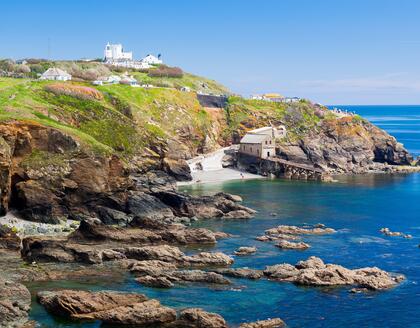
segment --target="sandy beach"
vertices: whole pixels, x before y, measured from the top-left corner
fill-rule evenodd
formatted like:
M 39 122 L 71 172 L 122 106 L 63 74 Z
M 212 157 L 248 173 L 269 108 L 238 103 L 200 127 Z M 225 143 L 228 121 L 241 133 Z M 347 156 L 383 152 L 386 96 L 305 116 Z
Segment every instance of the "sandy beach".
M 186 181 L 178 182 L 178 186 L 205 183 L 218 183 L 226 181 L 234 180 L 257 179 L 262 179 L 262 176 L 230 168 L 223 168 L 222 163 L 222 159 L 225 154 L 225 150 L 230 149 L 227 147 L 208 154 L 199 156 L 188 161 L 193 179 L 192 181 Z M 197 169 L 197 164 L 201 163 L 201 169 Z

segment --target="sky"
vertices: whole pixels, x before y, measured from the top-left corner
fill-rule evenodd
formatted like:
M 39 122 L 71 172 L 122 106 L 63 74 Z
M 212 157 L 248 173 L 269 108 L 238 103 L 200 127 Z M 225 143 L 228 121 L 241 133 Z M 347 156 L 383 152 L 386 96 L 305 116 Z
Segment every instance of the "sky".
M 277 92 L 287 96 L 297 96 L 325 104 L 420 104 L 420 0 L 158 0 L 59 0 L 30 0 L 2 1 L 0 8 L 0 58 L 36 58 L 71 59 L 102 57 L 106 42 L 122 43 L 127 51 L 133 51 L 135 57 L 139 59 L 149 53 L 161 53 L 166 64 L 180 67 L 186 71 L 214 79 L 224 84 L 234 92 L 246 96 L 260 93 Z

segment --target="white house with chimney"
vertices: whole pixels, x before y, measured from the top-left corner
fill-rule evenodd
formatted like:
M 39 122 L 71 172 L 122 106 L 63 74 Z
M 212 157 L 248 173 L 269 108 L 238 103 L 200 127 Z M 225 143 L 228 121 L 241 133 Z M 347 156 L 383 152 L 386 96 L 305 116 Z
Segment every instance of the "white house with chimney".
M 72 79 L 72 77 L 70 74 L 63 70 L 58 68 L 53 67 L 51 68 L 50 68 L 46 71 L 40 76 L 40 80 L 52 80 L 63 81 L 67 81 Z

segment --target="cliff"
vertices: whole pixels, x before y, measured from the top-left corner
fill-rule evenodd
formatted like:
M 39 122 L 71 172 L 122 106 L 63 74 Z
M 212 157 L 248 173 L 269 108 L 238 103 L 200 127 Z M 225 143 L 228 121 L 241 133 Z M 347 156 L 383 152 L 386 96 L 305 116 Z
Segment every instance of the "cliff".
M 134 88 L 124 85 L 93 86 L 85 82 L 59 82 L 22 79 L 0 78 L 0 167 L 1 208 L 3 213 L 11 208 L 16 209 L 28 220 L 56 222 L 60 219 L 86 217 L 100 207 L 126 213 L 131 191 L 139 191 L 139 180 L 148 180 L 152 187 L 145 191 L 152 196 L 151 206 L 161 206 L 152 190 L 154 184 L 166 185 L 168 177 L 161 176 L 162 171 L 179 180 L 191 178 L 185 160 L 237 142 L 248 130 L 262 126 L 283 124 L 288 128 L 287 138 L 278 141 L 279 156 L 295 161 L 314 165 L 327 171 L 338 172 L 365 172 L 378 164 L 407 165 L 412 161 L 410 154 L 391 136 L 358 116 L 339 117 L 323 107 L 306 101 L 290 104 L 248 100 L 238 97 L 229 97 L 226 109 L 201 107 L 195 92 L 184 92 L 174 88 Z M 117 220 L 120 213 L 105 210 L 107 217 Z M 226 90 L 212 81 L 212 88 Z

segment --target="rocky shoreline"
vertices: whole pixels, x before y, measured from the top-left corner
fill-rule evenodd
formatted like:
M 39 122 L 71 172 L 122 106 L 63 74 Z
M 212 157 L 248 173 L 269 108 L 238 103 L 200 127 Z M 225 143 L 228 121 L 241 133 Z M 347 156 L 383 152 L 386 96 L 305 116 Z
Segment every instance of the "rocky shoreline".
M 30 295 L 23 283 L 29 281 L 47 281 L 69 279 L 83 279 L 96 276 L 122 276 L 128 271 L 137 283 L 150 288 L 171 288 L 178 284 L 198 283 L 217 287 L 230 286 L 235 284 L 228 278 L 265 279 L 308 286 L 347 286 L 358 289 L 381 290 L 394 287 L 405 278 L 401 275 L 393 275 L 377 268 L 348 269 L 336 264 L 326 264 L 319 258 L 311 257 L 294 265 L 282 264 L 268 266 L 263 270 L 248 268 L 232 268 L 235 259 L 230 255 L 218 252 L 199 251 L 186 255 L 179 246 L 215 245 L 220 238 L 229 238 L 228 234 L 201 228 L 191 228 L 184 224 L 163 221 L 159 218 L 144 217 L 136 220 L 136 226 L 107 225 L 97 218 L 84 219 L 76 230 L 67 236 L 28 236 L 21 239 L 12 229 L 3 227 L 0 233 L 1 261 L 5 266 L 4 274 L 0 281 L 0 290 L 13 286 L 9 292 L 0 294 L 0 326 L 19 327 L 28 323 L 28 312 L 30 308 Z M 158 300 L 148 299 L 143 294 L 126 294 L 115 292 L 100 292 L 96 293 L 73 290 L 43 291 L 38 294 L 38 301 L 50 312 L 70 319 L 101 320 L 104 324 L 167 327 L 199 327 L 218 328 L 227 327 L 225 320 L 218 315 L 194 308 L 178 311 L 161 305 Z M 336 231 L 319 223 L 314 226 L 280 226 L 267 230 L 264 236 L 270 240 L 285 241 L 305 235 L 325 235 Z M 226 194 L 218 194 L 212 199 L 221 204 L 227 205 L 231 211 L 236 211 L 236 205 L 248 213 L 254 212 L 238 204 L 241 198 Z M 282 327 L 286 324 L 279 318 L 241 325 L 241 327 Z M 196 213 L 214 213 L 214 208 L 202 205 L 210 203 L 208 198 L 194 198 Z M 258 251 L 256 247 L 240 247 L 233 256 L 250 256 Z M 226 219 L 225 214 L 218 217 Z

